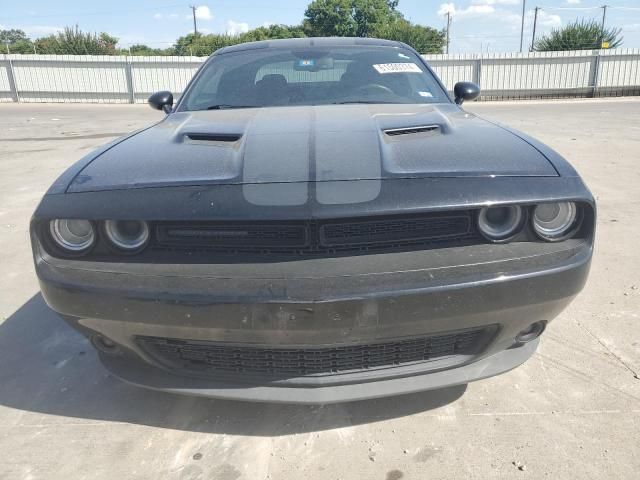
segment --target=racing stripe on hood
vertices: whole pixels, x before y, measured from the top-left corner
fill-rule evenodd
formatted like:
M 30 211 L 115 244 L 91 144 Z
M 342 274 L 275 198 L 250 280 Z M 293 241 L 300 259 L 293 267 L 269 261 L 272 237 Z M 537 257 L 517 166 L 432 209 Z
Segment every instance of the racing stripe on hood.
M 379 129 L 374 117 L 366 105 L 352 105 L 344 107 L 347 113 L 339 117 L 336 116 L 333 108 L 316 107 L 315 112 L 315 164 L 316 194 L 318 202 L 324 204 L 338 204 L 359 203 L 373 200 L 379 195 L 381 187 L 381 154 Z M 366 182 L 359 182 L 346 186 L 344 180 L 366 179 L 373 179 Z
M 245 134 L 246 138 L 243 159 L 243 192 L 246 200 L 257 205 L 304 205 L 307 201 L 310 176 L 309 160 L 312 113 L 310 109 L 281 108 L 261 109 L 250 123 Z M 266 188 L 260 184 L 280 182 L 284 179 L 291 183 L 281 183 L 273 188 Z M 287 127 L 283 129 L 282 115 L 287 115 Z

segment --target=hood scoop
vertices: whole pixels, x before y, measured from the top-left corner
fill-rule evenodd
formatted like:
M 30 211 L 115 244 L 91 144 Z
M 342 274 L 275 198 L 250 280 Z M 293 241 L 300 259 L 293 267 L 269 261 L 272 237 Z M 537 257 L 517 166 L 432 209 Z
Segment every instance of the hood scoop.
M 230 143 L 238 141 L 242 136 L 241 134 L 215 133 L 187 133 L 184 138 L 197 142 L 230 142 Z
M 439 125 L 425 125 L 423 126 L 407 127 L 388 129 L 384 130 L 385 134 L 389 136 L 396 136 L 416 134 L 425 133 L 430 133 L 432 134 L 439 133 L 441 129 Z

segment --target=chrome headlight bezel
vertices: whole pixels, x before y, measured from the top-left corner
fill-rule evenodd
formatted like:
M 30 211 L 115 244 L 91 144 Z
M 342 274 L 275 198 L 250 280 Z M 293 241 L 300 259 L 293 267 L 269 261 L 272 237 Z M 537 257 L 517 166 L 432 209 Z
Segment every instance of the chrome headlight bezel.
M 583 214 L 580 205 L 572 201 L 561 201 L 559 202 L 548 202 L 535 205 L 532 210 L 531 219 L 531 226 L 535 234 L 541 239 L 548 242 L 557 242 L 565 240 L 573 236 L 579 229 L 582 222 Z M 539 209 L 555 206 L 559 208 L 553 221 L 546 221 L 538 217 Z M 560 218 L 558 226 L 549 225 Z
M 149 241 L 151 236 L 149 227 L 147 222 L 142 220 L 105 220 L 102 224 L 102 228 L 105 238 L 110 246 L 121 252 L 130 253 L 136 253 L 145 248 Z M 136 223 L 140 226 L 140 232 L 137 237 L 127 239 L 125 234 L 122 230 L 123 222 Z
M 527 211 L 520 205 L 498 205 L 496 206 L 484 207 L 478 212 L 477 223 L 478 230 L 482 236 L 494 243 L 505 243 L 512 239 L 520 233 L 526 223 L 527 217 Z M 493 213 L 502 213 L 506 210 L 508 213 L 507 221 L 502 229 L 489 217 Z M 501 210 L 501 212 L 496 211 Z
M 66 219 L 53 219 L 48 222 L 48 232 L 54 246 L 67 255 L 82 255 L 88 252 L 95 246 L 97 239 L 97 235 L 95 226 L 91 221 L 84 219 Z M 70 226 L 70 222 L 85 222 L 84 227 L 88 227 L 86 234 L 81 234 L 75 229 Z

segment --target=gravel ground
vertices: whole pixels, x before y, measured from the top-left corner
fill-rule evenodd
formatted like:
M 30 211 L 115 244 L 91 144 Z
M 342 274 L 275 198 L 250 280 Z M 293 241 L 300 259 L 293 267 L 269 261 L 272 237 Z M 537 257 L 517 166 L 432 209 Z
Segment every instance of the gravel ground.
M 537 353 L 523 366 L 507 374 L 466 386 L 388 399 L 318 407 L 253 404 L 192 398 L 148 391 L 122 383 L 106 374 L 88 343 L 48 309 L 41 298 L 32 265 L 28 236 L 29 218 L 44 191 L 63 169 L 99 144 L 159 118 L 159 113 L 140 105 L 0 105 L 0 295 L 0 479 L 124 478 L 129 479 L 333 479 L 576 478 L 637 478 L 640 467 L 640 258 L 637 249 L 640 233 L 640 99 L 559 102 L 477 103 L 468 109 L 522 130 L 553 146 L 577 167 L 598 199 L 599 213 L 596 251 L 589 284 L 575 302 L 548 327 Z

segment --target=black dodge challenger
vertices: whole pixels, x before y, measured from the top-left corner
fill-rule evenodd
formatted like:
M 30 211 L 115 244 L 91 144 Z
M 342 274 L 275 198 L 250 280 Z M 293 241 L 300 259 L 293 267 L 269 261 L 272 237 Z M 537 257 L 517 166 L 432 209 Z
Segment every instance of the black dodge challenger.
M 585 284 L 592 255 L 595 220 L 594 199 L 574 169 L 557 153 L 534 139 L 466 112 L 458 105 L 479 95 L 477 85 L 457 83 L 453 100 L 425 62 L 411 47 L 392 41 L 334 38 L 280 40 L 237 45 L 219 50 L 204 63 L 175 105 L 169 92 L 154 93 L 148 103 L 167 114 L 160 122 L 106 145 L 77 162 L 51 186 L 32 217 L 31 232 L 36 269 L 46 303 L 91 340 L 107 369 L 126 381 L 159 390 L 214 397 L 281 402 L 326 403 L 385 396 L 461 384 L 499 374 L 520 365 L 533 354 L 547 323 L 561 312 Z

